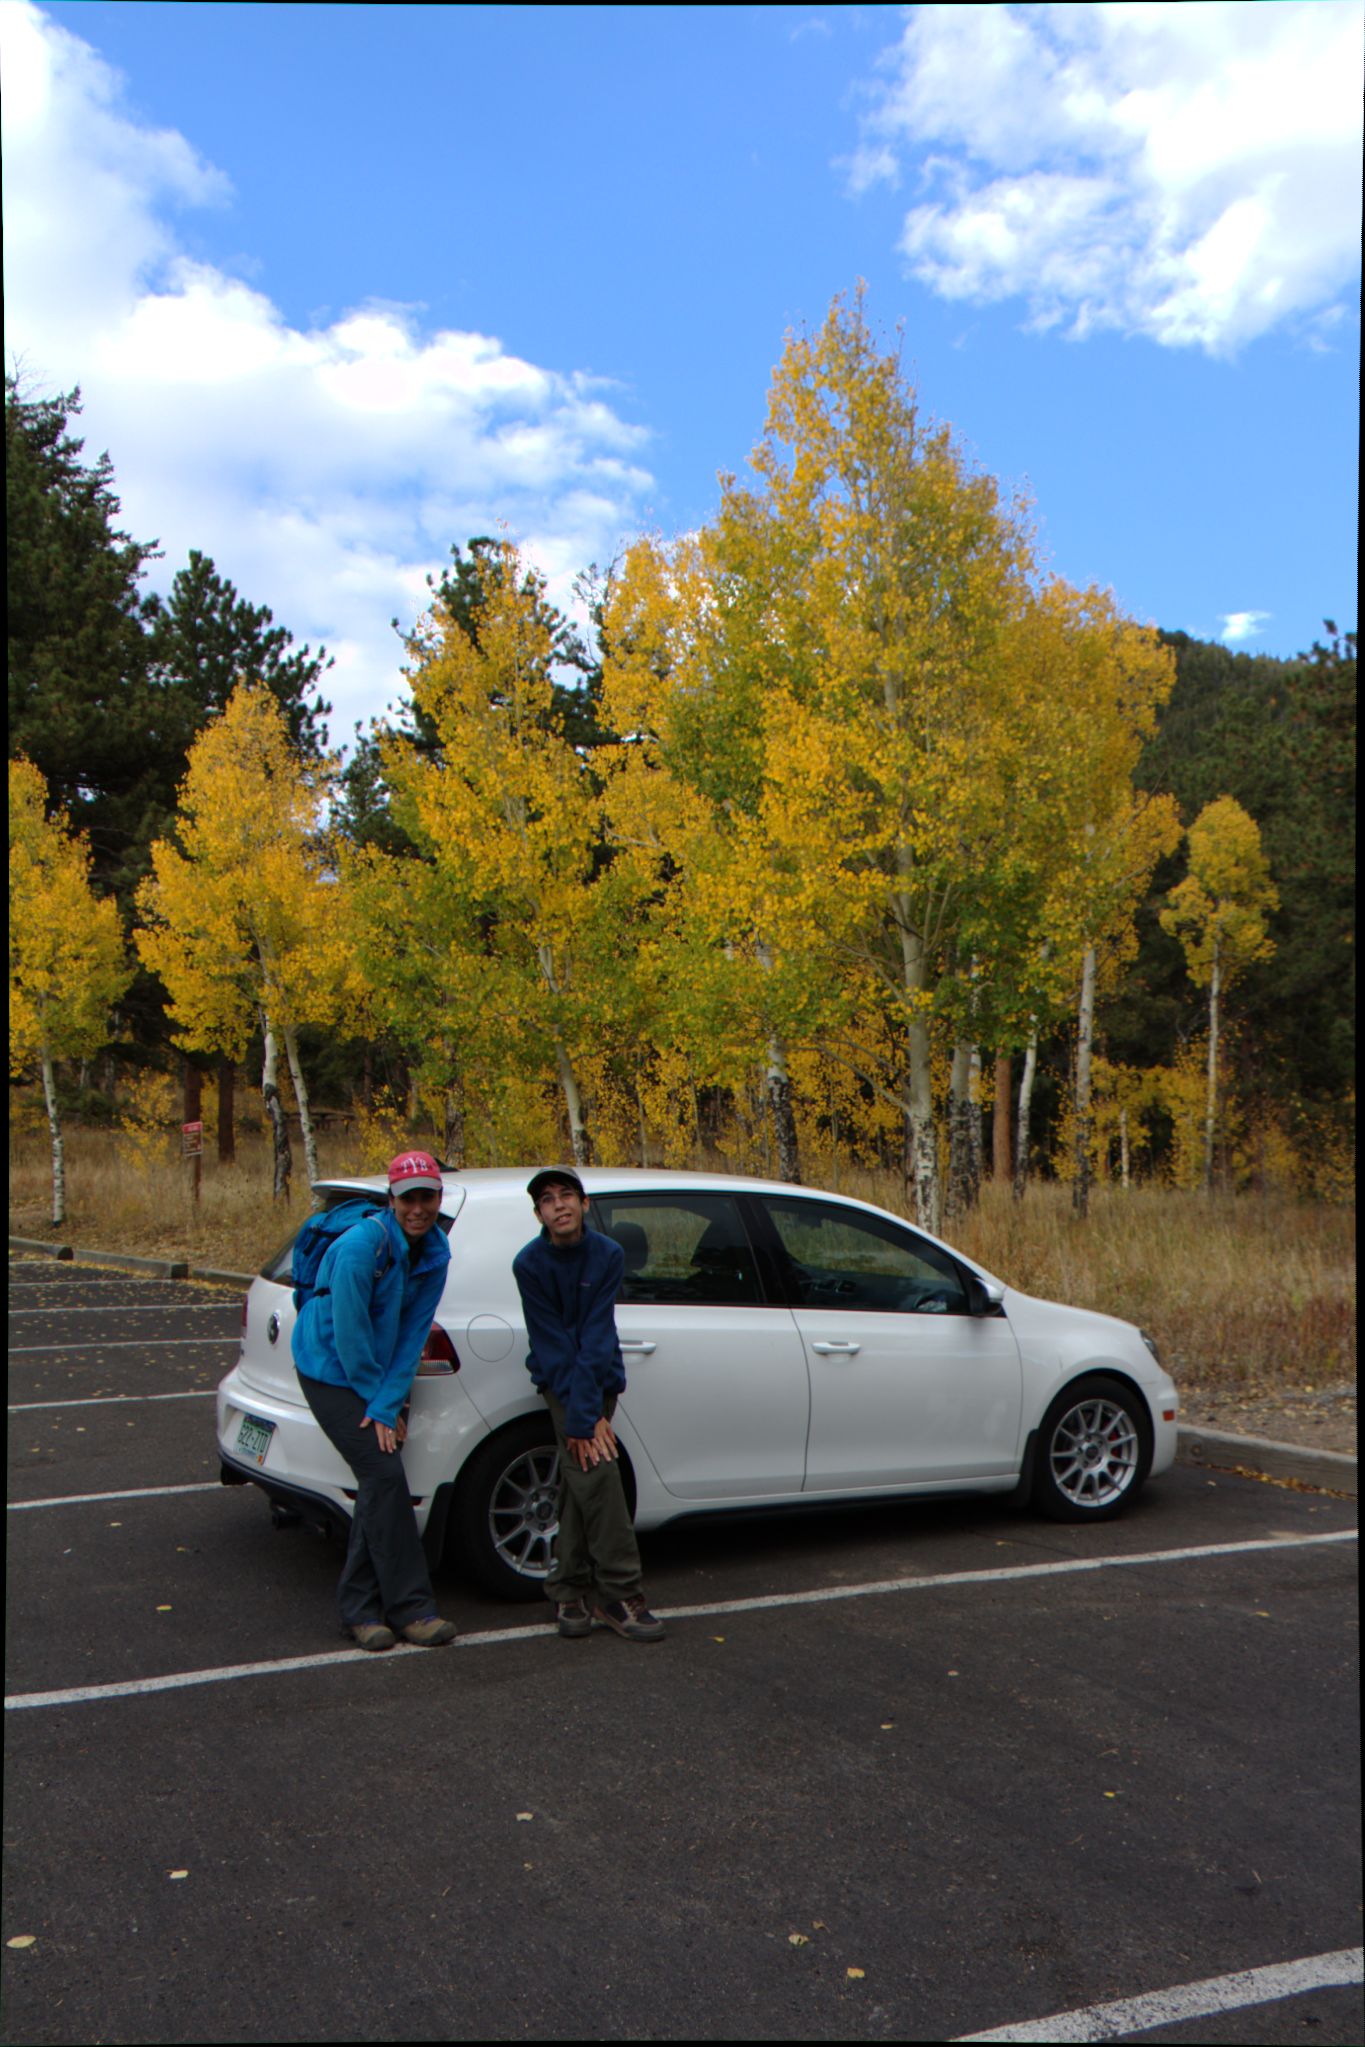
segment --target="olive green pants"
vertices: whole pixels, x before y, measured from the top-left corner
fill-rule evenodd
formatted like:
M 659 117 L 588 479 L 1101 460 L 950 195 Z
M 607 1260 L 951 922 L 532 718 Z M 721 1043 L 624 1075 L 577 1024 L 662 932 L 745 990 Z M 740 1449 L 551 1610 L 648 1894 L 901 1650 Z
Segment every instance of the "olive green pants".
M 565 1408 L 552 1392 L 542 1393 L 552 1418 L 560 1462 L 559 1521 L 553 1565 L 545 1587 L 548 1597 L 557 1603 L 578 1599 L 617 1602 L 634 1596 L 642 1590 L 640 1557 L 618 1461 L 604 1461 L 583 1471 L 570 1456 L 565 1443 Z M 609 1420 L 615 1409 L 615 1396 L 607 1396 L 603 1411 Z

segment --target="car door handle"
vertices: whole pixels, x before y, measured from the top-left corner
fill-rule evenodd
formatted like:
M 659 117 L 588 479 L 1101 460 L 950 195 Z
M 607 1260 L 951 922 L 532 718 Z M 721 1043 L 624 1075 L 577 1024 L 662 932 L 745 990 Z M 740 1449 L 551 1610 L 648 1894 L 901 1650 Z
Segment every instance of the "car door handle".
M 622 1338 L 619 1339 L 621 1350 L 626 1351 L 635 1351 L 647 1354 L 654 1353 L 657 1344 L 652 1340 Z
M 837 1354 L 850 1355 L 857 1353 L 861 1347 L 859 1343 L 848 1341 L 815 1341 L 811 1347 L 817 1353 L 823 1355 Z

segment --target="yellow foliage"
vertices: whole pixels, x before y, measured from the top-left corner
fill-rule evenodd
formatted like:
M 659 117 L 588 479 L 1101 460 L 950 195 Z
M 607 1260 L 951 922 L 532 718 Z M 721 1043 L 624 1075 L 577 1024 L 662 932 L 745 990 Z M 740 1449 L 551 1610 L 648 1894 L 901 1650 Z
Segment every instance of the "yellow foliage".
M 168 1166 L 179 1153 L 180 1124 L 183 1099 L 177 1079 L 166 1073 L 148 1069 L 128 1075 L 120 1084 L 117 1147 L 120 1161 L 137 1173 Z
M 10 1068 L 20 1074 L 36 1060 L 78 1056 L 95 1051 L 106 1040 L 110 1012 L 132 979 L 114 901 L 96 896 L 90 884 L 90 852 L 83 836 L 72 832 L 60 814 L 47 818 L 47 787 L 40 772 L 24 759 L 9 762 L 10 1007 Z
M 167 988 L 181 1046 L 241 1058 L 262 1007 L 275 1028 L 331 1021 L 342 1008 L 350 951 L 321 824 L 333 761 L 316 768 L 293 753 L 279 704 L 268 690 L 243 683 L 235 689 L 224 711 L 205 728 L 191 750 L 176 823 L 180 844 L 159 840 L 152 848 L 153 871 L 137 892 L 143 923 L 135 935 L 139 953 Z
M 1278 893 L 1270 878 L 1257 824 L 1235 799 L 1223 796 L 1204 807 L 1189 831 L 1189 873 L 1171 892 L 1159 919 L 1165 929 L 1179 937 L 1184 948 L 1188 969 L 1197 986 L 1209 986 L 1216 964 L 1224 987 L 1247 965 L 1270 956 L 1275 949 L 1266 929 L 1268 916 L 1278 905 Z

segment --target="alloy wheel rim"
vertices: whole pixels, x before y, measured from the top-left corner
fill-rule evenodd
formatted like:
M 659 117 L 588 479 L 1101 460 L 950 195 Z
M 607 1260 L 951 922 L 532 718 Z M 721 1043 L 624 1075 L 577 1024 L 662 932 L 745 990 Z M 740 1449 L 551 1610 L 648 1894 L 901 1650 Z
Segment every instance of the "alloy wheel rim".
M 1138 1434 L 1132 1418 L 1122 1405 L 1106 1398 L 1092 1398 L 1079 1403 L 1059 1420 L 1052 1433 L 1050 1460 L 1053 1481 L 1062 1495 L 1075 1505 L 1091 1510 L 1109 1506 L 1124 1495 L 1135 1479 L 1140 1449 Z
M 553 1446 L 536 1448 L 520 1455 L 505 1469 L 492 1490 L 488 1515 L 489 1531 L 495 1550 L 502 1562 L 521 1577 L 544 1580 L 551 1570 L 554 1538 L 558 1527 L 558 1453 Z

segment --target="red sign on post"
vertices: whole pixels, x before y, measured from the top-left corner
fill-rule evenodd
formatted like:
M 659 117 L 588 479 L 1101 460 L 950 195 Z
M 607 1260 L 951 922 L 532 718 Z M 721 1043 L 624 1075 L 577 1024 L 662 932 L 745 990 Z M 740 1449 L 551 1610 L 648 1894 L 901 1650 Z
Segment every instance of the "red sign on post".
M 202 1120 L 182 1123 L 182 1156 L 188 1158 L 201 1156 L 203 1149 L 203 1125 Z

